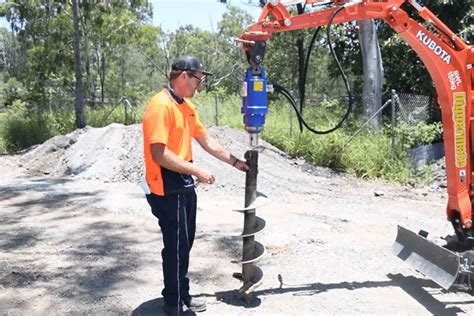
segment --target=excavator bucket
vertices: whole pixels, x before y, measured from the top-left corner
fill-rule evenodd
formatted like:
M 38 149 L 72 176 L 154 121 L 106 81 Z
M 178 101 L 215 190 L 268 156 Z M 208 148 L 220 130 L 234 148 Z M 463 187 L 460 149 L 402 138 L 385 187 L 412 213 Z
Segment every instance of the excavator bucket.
M 455 282 L 460 272 L 461 261 L 458 255 L 443 247 L 436 245 L 420 235 L 415 233 L 398 225 L 398 231 L 396 239 L 393 246 L 393 250 L 398 257 L 413 267 L 421 273 L 435 282 L 445 289 L 449 289 Z

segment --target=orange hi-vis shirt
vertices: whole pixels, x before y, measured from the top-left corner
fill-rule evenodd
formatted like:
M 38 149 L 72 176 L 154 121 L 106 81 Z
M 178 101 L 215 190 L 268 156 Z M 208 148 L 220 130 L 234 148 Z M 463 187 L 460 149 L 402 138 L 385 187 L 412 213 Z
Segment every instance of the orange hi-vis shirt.
M 186 99 L 179 99 L 169 88 L 165 88 L 152 98 L 146 108 L 143 117 L 143 134 L 144 154 L 146 173 L 146 180 L 152 193 L 162 196 L 173 193 L 190 190 L 194 187 L 194 181 L 190 175 L 181 174 L 165 168 L 161 166 L 152 159 L 151 150 L 151 144 L 160 143 L 166 145 L 167 149 L 186 161 L 192 162 L 192 138 L 206 135 L 206 129 L 199 120 L 195 105 Z

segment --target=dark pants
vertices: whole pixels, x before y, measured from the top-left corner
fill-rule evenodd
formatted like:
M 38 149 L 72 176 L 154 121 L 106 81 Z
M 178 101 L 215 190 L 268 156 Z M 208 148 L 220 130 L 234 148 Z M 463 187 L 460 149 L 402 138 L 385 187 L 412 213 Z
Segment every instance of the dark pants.
M 187 277 L 189 262 L 189 256 L 195 236 L 196 222 L 196 192 L 193 190 L 185 192 L 162 196 L 153 194 L 146 195 L 148 203 L 151 207 L 153 214 L 158 218 L 158 222 L 162 232 L 164 247 L 162 251 L 162 261 L 164 280 L 164 287 L 162 294 L 164 298 L 165 304 L 172 306 L 182 305 L 183 300 L 190 299 L 189 288 L 189 280 Z

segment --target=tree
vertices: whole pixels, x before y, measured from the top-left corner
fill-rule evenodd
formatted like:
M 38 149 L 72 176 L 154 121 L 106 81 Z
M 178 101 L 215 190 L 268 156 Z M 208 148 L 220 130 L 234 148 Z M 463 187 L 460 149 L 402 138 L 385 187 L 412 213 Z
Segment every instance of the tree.
M 415 52 L 387 25 L 384 24 L 379 27 L 379 37 L 381 45 L 381 50 L 384 61 L 386 90 L 394 89 L 400 91 L 425 95 L 433 95 L 433 84 L 428 72 Z M 443 0 L 427 0 L 423 3 L 453 31 L 460 34 L 466 38 L 470 35 L 472 40 L 472 34 L 467 31 L 469 27 L 468 21 L 472 22 L 473 16 L 472 0 L 459 0 L 447 2 Z M 417 12 L 410 6 L 403 7 L 408 11 L 413 18 L 424 24 L 426 23 L 419 17 Z
M 359 34 L 363 68 L 363 80 L 362 101 L 363 111 L 365 115 L 365 120 L 367 121 L 372 118 L 369 124 L 374 132 L 383 128 L 381 111 L 377 116 L 376 114 L 382 106 L 382 92 L 384 77 L 381 52 L 377 36 L 376 26 L 373 20 L 366 20 L 364 21 L 359 21 L 360 30 Z
M 12 28 L 15 37 L 19 44 L 17 63 L 13 74 L 25 87 L 27 92 L 24 100 L 39 110 L 67 107 L 72 98 L 76 99 L 75 92 L 80 93 L 80 87 L 75 86 L 79 81 L 74 79 L 78 74 L 78 69 L 85 72 L 86 84 L 83 98 L 92 106 L 96 104 L 96 91 L 99 92 L 101 102 L 119 100 L 129 89 L 131 83 L 128 70 L 124 61 L 127 54 L 134 54 L 132 40 L 139 38 L 136 34 L 142 32 L 143 24 L 151 14 L 151 7 L 147 1 L 117 1 L 94 4 L 88 2 L 78 1 L 76 14 L 78 19 L 76 24 L 72 7 L 58 2 L 44 1 L 25 3 L 21 0 L 6 1 L 3 7 L 3 11 Z M 79 34 L 79 44 L 75 40 Z M 136 55 L 142 59 L 146 57 Z M 78 26 L 79 30 L 73 26 Z
M 240 37 L 245 27 L 254 22 L 251 15 L 240 9 L 231 5 L 223 15 L 221 20 L 218 24 L 218 32 L 215 36 L 216 40 L 215 42 L 218 48 L 220 65 L 221 69 L 218 71 L 216 83 L 224 87 L 230 92 L 236 93 L 240 91 L 242 79 L 248 66 L 243 50 L 242 45 L 233 39 Z M 217 65 L 214 67 L 218 68 L 220 66 Z
M 82 68 L 80 49 L 80 28 L 79 24 L 78 1 L 76 0 L 72 0 L 72 7 L 74 22 L 74 53 L 75 77 L 76 81 L 75 86 L 75 106 L 76 128 L 84 128 L 86 125 L 85 113 L 84 104 L 84 99 Z

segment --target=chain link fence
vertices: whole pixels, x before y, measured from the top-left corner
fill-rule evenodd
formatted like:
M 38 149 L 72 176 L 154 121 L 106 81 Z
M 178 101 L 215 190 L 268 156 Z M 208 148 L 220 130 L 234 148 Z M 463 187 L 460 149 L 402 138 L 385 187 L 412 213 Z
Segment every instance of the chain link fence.
M 378 114 L 382 116 L 382 120 L 385 125 L 396 126 L 402 124 L 413 126 L 423 122 L 429 122 L 436 119 L 435 107 L 433 105 L 433 98 L 429 96 L 406 93 L 400 93 L 393 90 L 382 97 L 382 107 L 370 118 L 360 124 L 360 129 L 353 134 L 358 134 L 363 131 L 370 131 L 371 127 L 370 122 L 378 118 Z M 207 124 L 219 126 L 226 120 L 223 117 L 223 103 L 226 103 L 227 99 L 225 95 L 213 94 L 201 102 L 206 105 L 202 110 Z M 328 117 L 327 113 L 334 110 L 324 102 L 328 100 L 322 96 L 308 96 L 305 101 L 305 109 L 326 107 L 319 112 L 313 112 L 312 115 L 317 115 L 322 121 Z M 287 119 L 284 125 L 289 135 L 299 132 L 298 120 L 293 108 L 288 103 L 288 109 L 283 111 L 287 113 Z M 360 112 L 363 107 L 362 95 L 360 93 L 353 96 L 354 104 L 353 112 Z M 273 100 L 269 100 L 269 111 L 275 111 Z M 345 107 L 347 99 L 340 98 Z M 339 116 L 335 115 L 330 119 L 339 120 Z M 237 112 L 240 112 L 240 104 L 236 104 Z M 299 98 L 295 99 L 299 109 Z M 342 108 L 341 113 L 344 112 Z
M 397 152 L 400 148 L 404 148 L 413 168 L 417 169 L 435 159 L 439 159 L 444 155 L 443 144 L 427 145 L 416 145 L 416 148 L 411 148 L 412 144 L 407 139 L 420 137 L 416 131 L 420 123 L 427 123 L 436 121 L 438 113 L 435 109 L 433 97 L 408 93 L 399 93 L 394 90 L 389 94 L 383 97 L 384 102 L 378 112 L 362 124 L 362 125 L 351 137 L 349 141 L 353 140 L 358 134 L 364 131 L 371 133 L 371 126 L 370 121 L 378 116 L 379 112 L 383 113 L 382 117 L 384 125 L 388 127 L 391 137 L 391 152 L 390 157 L 386 157 L 387 160 L 396 158 Z M 410 135 L 406 135 L 410 130 L 413 131 Z
M 421 122 L 427 122 L 432 119 L 432 108 L 433 110 L 432 98 L 428 96 L 404 93 L 396 93 L 397 97 L 396 96 L 395 108 L 396 118 L 397 122 L 402 123 L 409 125 L 415 125 Z

